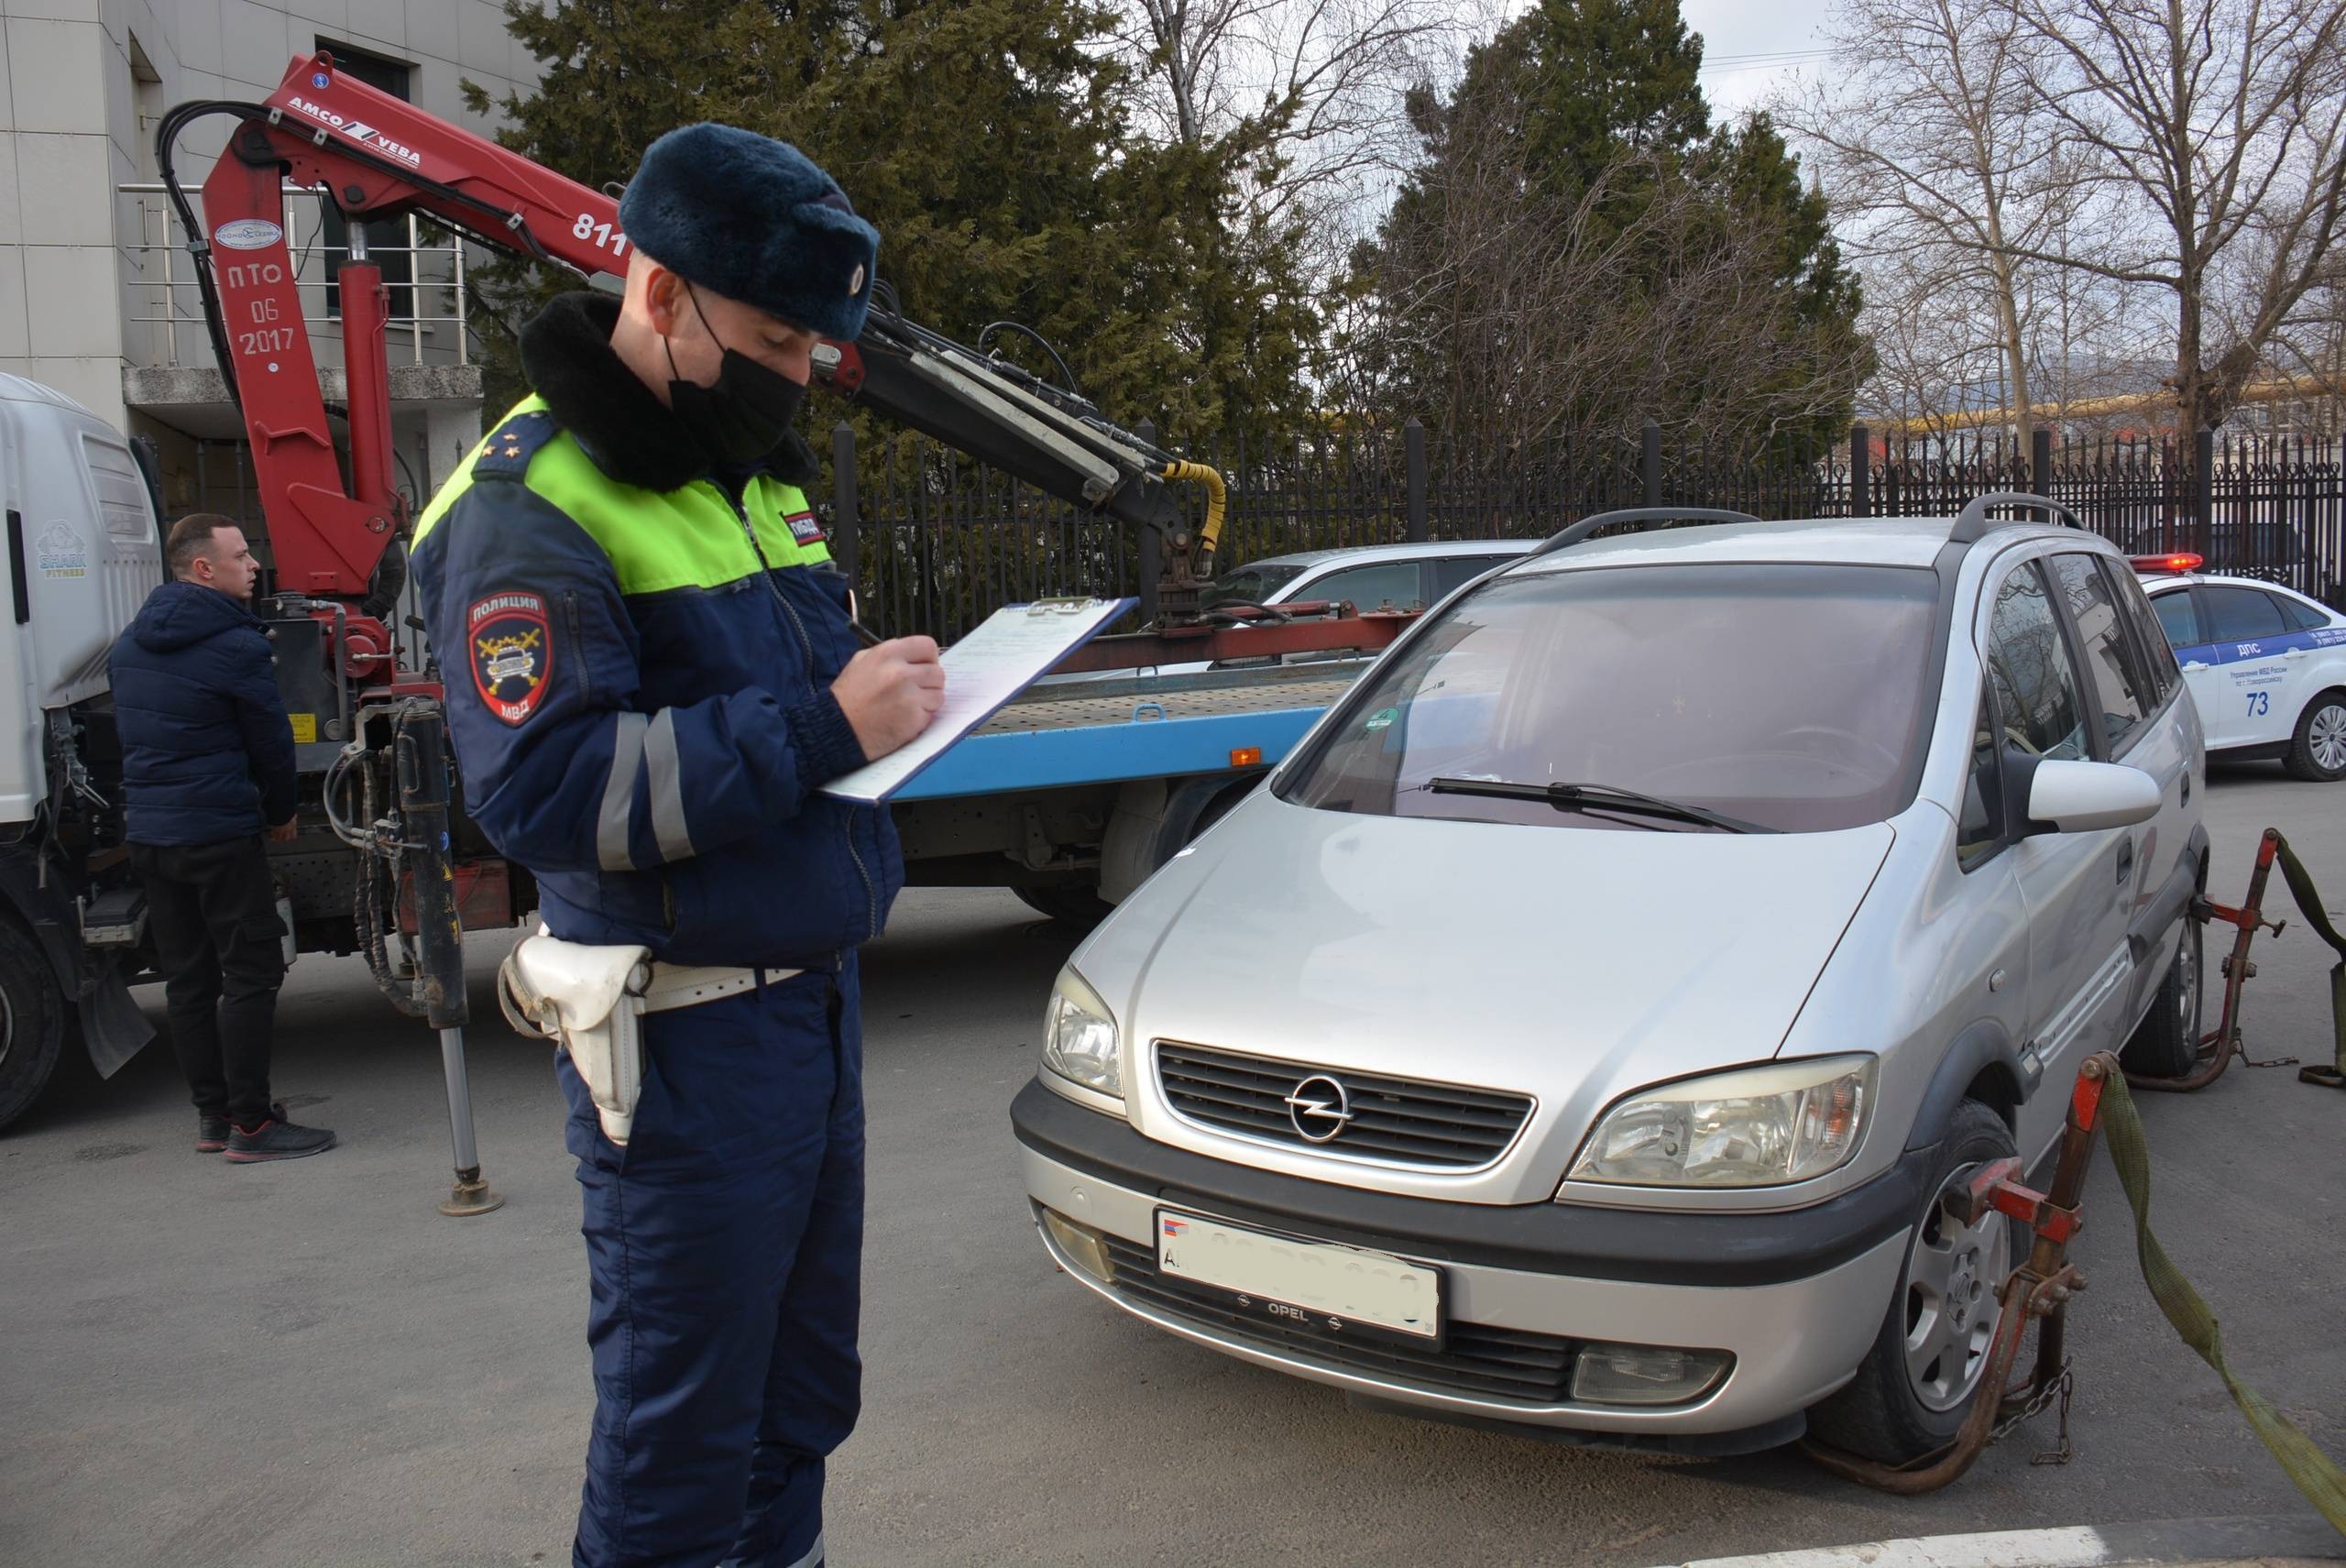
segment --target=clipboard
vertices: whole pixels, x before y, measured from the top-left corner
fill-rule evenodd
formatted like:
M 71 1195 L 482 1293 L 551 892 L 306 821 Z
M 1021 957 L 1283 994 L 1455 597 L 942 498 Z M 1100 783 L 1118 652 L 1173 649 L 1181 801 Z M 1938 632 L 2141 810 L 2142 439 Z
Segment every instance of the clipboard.
M 901 749 L 824 784 L 821 793 L 838 799 L 873 806 L 882 803 L 1075 650 L 1136 605 L 1134 598 L 1053 598 L 1003 607 L 940 655 L 947 677 L 943 706 L 920 735 Z

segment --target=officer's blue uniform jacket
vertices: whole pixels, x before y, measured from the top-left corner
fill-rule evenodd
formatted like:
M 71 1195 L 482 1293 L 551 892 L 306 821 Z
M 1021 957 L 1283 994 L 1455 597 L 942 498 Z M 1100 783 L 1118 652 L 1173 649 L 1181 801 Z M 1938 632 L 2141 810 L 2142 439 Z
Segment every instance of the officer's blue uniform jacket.
M 262 623 L 242 601 L 201 584 L 175 580 L 156 589 L 110 651 L 109 675 L 124 762 L 126 835 L 131 842 L 153 846 L 200 846 L 252 835 L 292 817 L 299 797 L 294 742 Z
M 756 471 L 712 474 L 666 410 L 608 349 L 618 302 L 585 293 L 558 300 L 524 335 L 525 363 L 540 393 L 507 417 L 420 520 L 413 567 L 444 681 L 468 814 L 499 850 L 535 873 L 552 934 L 587 944 L 642 944 L 681 964 L 833 968 L 827 956 L 876 936 L 903 878 L 897 841 L 883 811 L 820 796 L 818 787 L 865 760 L 828 686 L 858 648 L 845 612 L 846 583 L 831 567 L 797 484 L 813 476 L 813 456 L 795 438 Z
M 710 474 L 691 435 L 609 349 L 616 302 L 576 294 L 552 304 L 522 334 L 523 367 L 538 391 L 497 427 L 420 520 L 413 565 L 441 673 L 468 813 L 501 851 L 537 873 L 543 914 L 555 937 L 588 944 L 642 944 L 670 961 L 808 972 L 644 1018 L 644 1076 L 627 1146 L 610 1143 L 569 1059 L 557 1052 L 592 1284 L 587 1323 L 597 1398 L 572 1559 L 575 1568 L 820 1568 L 824 1460 L 851 1431 L 861 1404 L 857 1339 L 864 1149 L 855 944 L 878 933 L 903 874 L 885 813 L 819 795 L 819 785 L 865 760 L 828 687 L 856 650 L 844 598 L 797 485 L 812 474 L 813 455 L 795 441 L 757 472 Z

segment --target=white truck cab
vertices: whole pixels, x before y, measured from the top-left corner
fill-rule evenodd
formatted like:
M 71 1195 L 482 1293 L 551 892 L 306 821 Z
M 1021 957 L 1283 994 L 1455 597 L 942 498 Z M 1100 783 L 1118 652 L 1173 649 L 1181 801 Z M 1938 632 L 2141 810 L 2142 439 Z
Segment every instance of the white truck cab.
M 120 855 L 119 751 L 114 740 L 106 663 L 109 648 L 163 576 L 157 513 L 149 486 L 127 439 L 69 397 L 22 378 L 0 374 L 0 543 L 6 584 L 0 591 L 0 1126 L 22 1111 L 49 1077 L 73 1019 L 102 1071 L 109 1072 L 142 1046 L 149 1032 L 127 996 L 125 955 L 137 940 L 137 900 Z
M 0 722 L 6 729 L 0 750 L 0 825 L 29 822 L 48 797 L 44 717 L 107 692 L 107 651 L 162 577 L 160 541 L 146 482 L 126 438 L 67 396 L 16 376 L 0 375 L 0 502 L 5 504 L 10 617 L 0 638 Z

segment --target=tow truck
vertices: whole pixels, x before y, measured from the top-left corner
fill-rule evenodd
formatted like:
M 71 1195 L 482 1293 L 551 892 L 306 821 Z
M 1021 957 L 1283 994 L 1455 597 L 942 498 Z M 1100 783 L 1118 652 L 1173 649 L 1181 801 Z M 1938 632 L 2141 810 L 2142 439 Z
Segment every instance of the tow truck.
M 197 101 L 174 107 L 158 125 L 159 163 L 188 242 L 213 350 L 249 439 L 272 575 L 255 608 L 269 627 L 305 783 L 298 838 L 270 851 L 300 951 L 362 952 L 389 1002 L 440 1032 L 456 1176 L 443 1212 L 473 1214 L 495 1206 L 475 1149 L 464 1061 L 463 932 L 512 926 L 534 906 L 530 873 L 501 858 L 466 817 L 447 748 L 440 669 L 404 663 L 390 625 L 404 578 L 404 503 L 393 485 L 384 286 L 364 249 L 365 223 L 415 214 L 607 291 L 620 289 L 630 248 L 615 200 L 345 75 L 325 50 L 294 59 L 266 102 Z M 1058 667 L 1061 674 L 1241 660 L 1246 667 L 1093 689 L 1079 682 L 1037 689 L 960 743 L 898 795 L 893 809 L 915 883 L 1005 886 L 1057 919 L 1093 919 L 1237 800 L 1412 617 L 1334 604 L 1200 607 L 1226 499 L 1222 477 L 1117 425 L 1081 395 L 909 320 L 882 291 L 856 341 L 821 344 L 815 376 L 832 393 L 1140 533 L 1142 630 L 1096 640 Z M 144 917 L 121 850 L 118 763 L 104 697 L 82 696 L 48 724 L 68 741 L 45 760 L 55 781 L 12 851 L 32 862 L 0 883 L 26 924 L 49 933 L 51 976 L 102 1072 L 120 1067 L 148 1033 L 125 988 L 140 970 Z M 337 445 L 303 318 L 280 192 L 288 182 L 320 190 L 349 222 L 350 258 L 338 272 L 348 394 L 346 451 Z M 178 141 L 191 124 L 222 115 L 236 122 L 194 206 L 176 172 Z M 0 1084 L 0 1124 L 31 1099 L 22 1074 Z M 1203 493 L 1203 518 L 1193 527 L 1178 485 Z

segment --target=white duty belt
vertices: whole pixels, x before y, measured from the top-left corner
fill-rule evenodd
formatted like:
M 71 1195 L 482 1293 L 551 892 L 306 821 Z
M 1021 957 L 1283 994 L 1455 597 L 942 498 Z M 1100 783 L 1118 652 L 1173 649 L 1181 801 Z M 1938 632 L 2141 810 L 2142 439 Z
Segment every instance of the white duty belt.
M 615 1146 L 627 1145 L 641 1088 L 643 1063 L 641 1018 L 647 1014 L 696 1005 L 795 976 L 803 970 L 676 965 L 651 959 L 649 947 L 584 945 L 555 939 L 543 927 L 516 945 L 499 968 L 498 991 L 501 1009 L 515 1030 L 560 1041 L 589 1091 L 604 1133 Z

